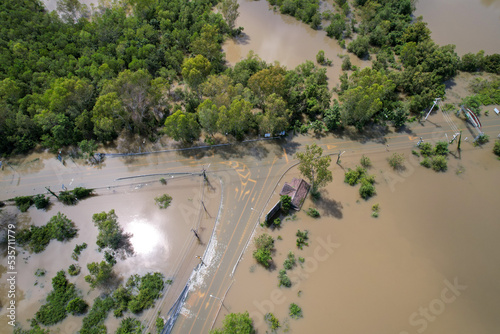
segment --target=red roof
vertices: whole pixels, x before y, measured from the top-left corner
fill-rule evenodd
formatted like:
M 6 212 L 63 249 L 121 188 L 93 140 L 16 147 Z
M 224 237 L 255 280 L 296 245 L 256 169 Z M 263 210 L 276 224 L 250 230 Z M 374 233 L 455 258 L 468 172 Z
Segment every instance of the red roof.
M 293 178 L 291 183 L 285 183 L 280 193 L 280 196 L 287 195 L 291 197 L 292 201 L 292 206 L 296 209 L 300 209 L 308 192 L 311 186 L 305 181 L 303 179 Z

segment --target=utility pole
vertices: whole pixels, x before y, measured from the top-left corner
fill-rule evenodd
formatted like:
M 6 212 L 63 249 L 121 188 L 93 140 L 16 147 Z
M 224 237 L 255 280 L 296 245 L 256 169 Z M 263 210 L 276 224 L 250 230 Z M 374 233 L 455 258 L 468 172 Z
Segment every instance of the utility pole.
M 210 297 L 217 299 L 220 301 L 222 306 L 229 312 L 229 310 L 227 308 L 224 304 L 222 299 L 218 297 L 214 296 L 211 294 L 210 293 Z
M 47 191 L 48 191 L 54 196 L 59 199 L 58 195 L 57 195 L 52 191 L 51 191 L 49 187 L 45 187 Z
M 206 265 L 202 259 L 201 256 L 195 256 L 195 258 L 198 258 L 200 260 L 201 264 L 206 266 Z
M 338 156 L 336 163 L 337 164 L 341 163 L 340 162 L 340 159 L 341 155 L 345 153 L 345 151 L 339 151 Z

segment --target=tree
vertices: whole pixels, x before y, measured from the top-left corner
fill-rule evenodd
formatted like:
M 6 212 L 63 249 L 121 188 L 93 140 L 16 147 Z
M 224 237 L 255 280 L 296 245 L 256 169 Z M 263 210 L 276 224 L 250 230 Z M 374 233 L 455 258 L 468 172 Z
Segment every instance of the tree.
M 194 54 L 202 55 L 206 58 L 211 62 L 215 60 L 220 56 L 220 52 L 221 46 L 219 42 L 219 34 L 218 29 L 215 25 L 205 24 L 202 29 L 200 35 L 196 38 L 195 38 L 191 44 L 191 48 Z
M 210 332 L 210 334 L 254 334 L 255 330 L 253 326 L 253 322 L 249 315 L 248 311 L 243 313 L 231 313 L 227 315 L 224 320 L 222 329 L 215 329 Z
M 286 103 L 283 98 L 273 93 L 267 97 L 264 104 L 264 108 L 265 112 L 264 115 L 260 121 L 259 128 L 260 132 L 263 134 L 267 133 L 276 134 L 286 130 L 289 125 L 289 120 L 291 116 L 291 111 L 286 108 Z
M 213 136 L 218 130 L 217 124 L 219 112 L 217 107 L 209 98 L 201 103 L 198 107 L 197 112 L 199 122 L 201 126 L 209 135 L 213 137 Z
M 120 130 L 124 127 L 130 128 L 130 117 L 126 114 L 125 109 L 121 100 L 116 92 L 111 92 L 111 93 L 100 95 L 96 102 L 92 111 L 92 116 L 91 120 L 94 125 L 94 133 L 100 141 L 109 141 L 115 138 Z
M 86 313 L 88 306 L 88 305 L 82 298 L 78 297 L 73 299 L 68 303 L 66 309 L 70 314 L 75 315 L 80 315 Z
M 289 211 L 291 207 L 291 197 L 288 195 L 284 195 L 280 197 L 281 209 L 282 210 L 284 214 L 288 214 Z
M 187 142 L 190 143 L 199 138 L 200 134 L 200 127 L 196 119 L 196 115 L 191 113 L 187 113 L 179 110 L 172 115 L 171 115 L 166 119 L 165 124 L 164 132 L 170 137 L 177 141 Z
M 211 68 L 211 64 L 209 60 L 205 57 L 200 54 L 192 58 L 188 58 L 184 59 L 182 66 L 182 75 L 184 79 L 187 83 L 192 89 L 197 90 L 199 85 L 204 81 L 210 72 Z
M 117 217 L 114 210 L 112 210 L 107 213 L 103 211 L 103 212 L 94 214 L 92 217 L 95 226 L 98 227 L 99 233 L 97 238 L 96 243 L 101 249 L 108 247 L 114 250 L 116 250 L 123 245 L 123 240 L 126 236 L 123 231 L 123 230 L 117 221 Z
M 285 78 L 286 70 L 278 64 L 269 68 L 261 70 L 250 77 L 248 81 L 248 87 L 252 90 L 259 101 L 260 105 L 262 105 L 266 97 L 274 93 L 280 96 L 283 96 L 285 92 Z
M 262 264 L 265 268 L 269 268 L 272 262 L 271 252 L 274 246 L 274 240 L 271 236 L 266 233 L 254 238 L 254 242 L 256 249 L 253 253 L 253 257 L 257 260 L 258 263 Z
M 296 154 L 296 158 L 299 159 L 299 170 L 303 176 L 309 180 L 312 186 L 312 192 L 313 194 L 318 192 L 318 188 L 326 185 L 327 183 L 332 181 L 332 174 L 330 170 L 328 170 L 331 162 L 331 156 L 322 156 L 323 149 L 314 143 L 310 146 L 307 144 L 305 152 L 300 152 Z
M 97 149 L 97 143 L 95 143 L 95 141 L 91 139 L 92 140 L 84 140 L 79 143 L 79 147 L 83 154 L 85 159 L 89 159 L 93 158 L 94 154 L 94 153 Z
M 393 154 L 388 160 L 390 166 L 394 169 L 401 169 L 404 167 L 404 163 L 405 159 L 403 154 L 395 153 L 393 153 Z
M 500 141 L 498 140 L 497 140 L 494 145 L 493 152 L 496 155 L 500 157 Z
M 104 261 L 99 262 L 101 263 L 93 262 L 86 265 L 89 271 L 89 275 L 85 276 L 85 281 L 89 283 L 92 288 L 108 284 L 114 275 L 112 265 Z
M 235 22 L 238 16 L 239 16 L 239 12 L 238 11 L 239 5 L 236 0 L 222 0 L 217 7 L 226 21 L 226 22 L 231 30 L 233 30 L 235 26 Z
M 224 106 L 221 107 L 219 111 L 219 118 L 217 123 L 217 127 L 221 133 L 226 134 L 231 134 L 237 138 L 241 139 L 246 131 L 250 128 L 253 117 L 251 111 L 252 107 L 251 103 L 245 100 L 241 99 L 235 99 L 231 104 L 230 108 L 228 109 Z

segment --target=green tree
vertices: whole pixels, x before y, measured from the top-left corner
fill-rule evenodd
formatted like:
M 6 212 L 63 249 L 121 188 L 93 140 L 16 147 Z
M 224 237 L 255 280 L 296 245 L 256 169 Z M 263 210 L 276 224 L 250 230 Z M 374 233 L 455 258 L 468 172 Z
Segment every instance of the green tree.
M 66 309 L 70 314 L 75 315 L 80 315 L 85 314 L 88 308 L 88 305 L 82 298 L 78 297 L 73 299 L 68 303 Z
M 115 138 L 120 130 L 124 127 L 131 128 L 130 119 L 126 112 L 121 100 L 116 92 L 111 92 L 111 93 L 100 95 L 96 102 L 92 111 L 92 122 L 94 125 L 94 133 L 100 141 L 109 141 Z
M 217 123 L 217 127 L 221 133 L 226 134 L 231 134 L 239 139 L 243 138 L 244 133 L 250 128 L 253 117 L 252 112 L 251 114 L 252 104 L 246 100 L 240 99 L 235 99 L 231 104 L 230 108 L 228 109 L 223 106 L 219 109 L 219 117 Z
M 92 217 L 93 222 L 96 227 L 98 227 L 99 233 L 97 237 L 96 243 L 99 247 L 101 249 L 108 247 L 114 250 L 116 250 L 123 246 L 124 240 L 126 237 L 121 226 L 119 224 L 114 210 L 112 210 L 107 213 L 103 212 L 94 214 Z
M 496 155 L 500 157 L 500 141 L 498 140 L 497 140 L 494 145 L 493 152 Z
M 221 46 L 219 40 L 219 34 L 218 29 L 215 25 L 205 24 L 202 29 L 200 35 L 196 38 L 195 38 L 191 44 L 191 48 L 194 54 L 201 55 L 203 56 L 211 62 L 215 60 L 220 56 L 220 52 Z
M 253 322 L 249 315 L 248 311 L 243 313 L 231 313 L 227 315 L 223 321 L 223 325 L 221 329 L 215 329 L 210 331 L 210 334 L 254 334 L 255 330 L 253 326 Z
M 173 114 L 168 117 L 165 122 L 165 126 L 164 130 L 167 135 L 177 141 L 187 142 L 190 143 L 198 139 L 199 139 L 201 128 L 200 130 L 200 126 L 196 120 L 196 115 L 191 113 L 187 113 L 179 110 Z
M 291 111 L 287 107 L 286 103 L 283 98 L 273 93 L 267 97 L 264 104 L 264 108 L 265 112 L 263 116 L 260 120 L 259 129 L 262 134 L 268 133 L 275 134 L 279 133 L 286 130 L 288 128 L 291 115 Z
M 299 161 L 299 170 L 303 176 L 310 181 L 312 188 L 312 193 L 317 193 L 319 188 L 324 186 L 328 183 L 332 181 L 332 174 L 330 170 L 328 170 L 331 162 L 331 156 L 322 156 L 323 152 L 322 148 L 313 143 L 312 145 L 306 145 L 306 149 L 305 152 L 300 152 L 296 154 L 296 157 Z
M 99 286 L 104 286 L 110 282 L 114 276 L 112 265 L 104 261 L 99 262 L 101 263 L 93 262 L 86 265 L 89 271 L 89 275 L 85 276 L 85 281 L 90 284 L 91 288 L 95 288 Z
M 201 126 L 212 138 L 214 134 L 218 132 L 217 122 L 219 117 L 219 111 L 216 105 L 209 99 L 207 99 L 200 104 L 197 109 L 197 113 L 199 122 Z
M 280 96 L 283 96 L 285 92 L 285 78 L 286 70 L 278 64 L 261 70 L 250 77 L 248 81 L 248 86 L 256 96 L 261 106 L 264 102 L 266 97 L 274 93 Z
M 238 11 L 239 5 L 236 0 L 222 0 L 219 4 L 217 8 L 224 18 L 230 29 L 233 30 L 235 26 L 235 22 L 238 16 L 239 16 L 239 12 Z
M 288 214 L 288 213 L 291 208 L 291 197 L 287 195 L 284 195 L 280 197 L 281 209 L 282 210 L 284 214 Z
M 266 233 L 254 238 L 254 244 L 257 249 L 253 252 L 253 256 L 257 261 L 258 263 L 262 264 L 265 268 L 269 268 L 272 262 L 272 257 L 271 253 L 274 246 L 274 240 L 271 236 Z
M 193 89 L 197 90 L 199 85 L 204 81 L 210 72 L 211 68 L 211 64 L 209 60 L 204 56 L 199 54 L 193 58 L 186 58 L 182 65 L 182 75 L 187 84 Z
M 144 331 L 144 327 L 138 319 L 134 319 L 129 317 L 127 317 L 120 322 L 120 325 L 116 332 L 116 334 L 140 334 Z

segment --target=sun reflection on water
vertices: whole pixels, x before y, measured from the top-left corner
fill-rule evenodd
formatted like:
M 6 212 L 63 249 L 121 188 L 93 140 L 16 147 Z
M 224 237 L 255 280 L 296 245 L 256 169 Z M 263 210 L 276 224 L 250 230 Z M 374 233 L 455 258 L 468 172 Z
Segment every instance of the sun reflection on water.
M 145 219 L 135 219 L 131 221 L 127 229 L 127 232 L 132 234 L 132 238 L 130 240 L 134 248 L 134 252 L 137 254 L 147 254 L 152 252 L 156 248 L 160 246 L 161 239 L 162 234 L 160 230 L 159 230 Z

